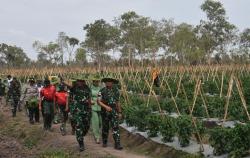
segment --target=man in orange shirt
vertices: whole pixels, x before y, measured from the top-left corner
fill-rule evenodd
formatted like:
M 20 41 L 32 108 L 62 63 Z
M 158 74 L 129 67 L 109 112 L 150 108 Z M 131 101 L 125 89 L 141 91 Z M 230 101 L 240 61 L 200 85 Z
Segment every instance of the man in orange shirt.
M 51 85 L 49 80 L 47 79 L 45 79 L 44 82 L 44 87 L 41 89 L 40 94 L 39 109 L 42 111 L 44 124 L 44 130 L 49 130 L 51 131 L 52 122 L 54 115 L 55 108 L 54 103 L 54 99 L 56 91 L 56 90 L 55 86 Z
M 60 111 L 63 115 L 63 120 L 61 125 L 60 130 L 62 134 L 62 135 L 66 135 L 66 122 L 68 118 L 69 107 L 68 106 L 68 94 L 66 90 L 65 92 L 65 88 L 64 84 L 60 84 L 58 87 L 59 90 L 55 93 L 54 106 L 60 107 L 59 108 Z

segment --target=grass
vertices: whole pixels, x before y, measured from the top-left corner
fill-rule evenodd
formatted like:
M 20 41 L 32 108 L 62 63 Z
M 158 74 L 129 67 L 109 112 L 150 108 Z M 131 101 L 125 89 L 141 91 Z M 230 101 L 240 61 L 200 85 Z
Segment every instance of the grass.
M 60 150 L 56 149 L 51 149 L 46 151 L 45 151 L 38 156 L 40 158 L 72 158 L 72 156 L 70 152 Z
M 26 148 L 31 149 L 38 144 L 39 141 L 43 138 L 44 134 L 44 132 L 39 128 L 35 126 L 37 125 L 31 126 L 26 122 L 22 121 L 19 120 L 22 118 L 18 117 L 17 118 L 5 120 L 6 121 L 1 122 L 2 126 L 1 127 L 0 134 L 10 137 L 14 138 L 21 142 Z M 0 114 L 0 121 L 2 121 L 1 116 Z

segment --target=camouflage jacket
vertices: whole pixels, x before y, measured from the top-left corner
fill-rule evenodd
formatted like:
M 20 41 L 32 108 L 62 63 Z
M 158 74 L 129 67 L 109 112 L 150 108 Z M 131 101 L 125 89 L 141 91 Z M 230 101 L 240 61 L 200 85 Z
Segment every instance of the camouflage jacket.
M 74 111 L 84 111 L 86 106 L 88 107 L 89 106 L 89 102 L 88 102 L 91 97 L 91 91 L 89 87 L 87 86 L 86 86 L 83 88 L 76 87 L 70 91 L 70 96 L 72 100 L 71 99 L 72 103 L 71 109 L 72 113 Z
M 6 85 L 5 87 L 4 83 L 0 82 L 0 96 L 4 96 L 5 95 L 5 91 Z
M 98 98 L 104 103 L 110 106 L 117 105 L 115 104 L 119 101 L 120 95 L 118 88 L 114 87 L 113 87 L 110 89 L 106 87 L 105 87 L 101 89 L 98 94 Z
M 18 82 L 16 82 L 12 81 L 10 85 L 9 92 L 10 95 L 12 99 L 17 100 L 19 100 L 21 95 L 21 84 Z

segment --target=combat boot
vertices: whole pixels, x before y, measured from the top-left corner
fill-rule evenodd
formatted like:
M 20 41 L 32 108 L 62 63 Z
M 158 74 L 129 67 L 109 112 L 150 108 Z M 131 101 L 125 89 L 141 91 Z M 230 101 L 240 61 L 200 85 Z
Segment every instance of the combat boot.
M 85 142 L 81 141 L 79 143 L 79 148 L 80 152 L 84 151 L 85 150 L 84 143 Z
M 103 140 L 103 147 L 106 148 L 107 146 L 107 140 Z
M 16 112 L 14 108 L 12 111 L 12 117 L 16 117 Z
M 115 143 L 115 149 L 118 150 L 122 150 L 124 148 L 119 144 L 121 143 Z

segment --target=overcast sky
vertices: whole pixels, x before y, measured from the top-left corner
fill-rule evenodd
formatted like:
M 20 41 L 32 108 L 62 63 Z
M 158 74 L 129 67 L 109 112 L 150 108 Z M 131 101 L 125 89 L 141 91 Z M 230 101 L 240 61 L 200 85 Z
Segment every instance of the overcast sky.
M 35 59 L 37 55 L 33 49 L 32 44 L 35 40 L 39 40 L 43 42 L 47 42 L 54 41 L 57 37 L 58 32 L 62 31 L 66 32 L 67 35 L 76 37 L 82 41 L 84 38 L 83 26 L 96 20 L 102 18 L 110 22 L 116 17 L 127 11 L 135 11 L 140 15 L 151 17 L 152 19 L 173 18 L 176 23 L 186 22 L 194 25 L 198 24 L 200 20 L 205 18 L 205 14 L 201 11 L 200 6 L 205 0 L 0 0 L 0 43 L 5 43 L 18 46 L 23 48 L 30 58 Z M 226 10 L 229 21 L 236 25 L 241 30 L 250 26 L 250 0 L 221 0 Z

